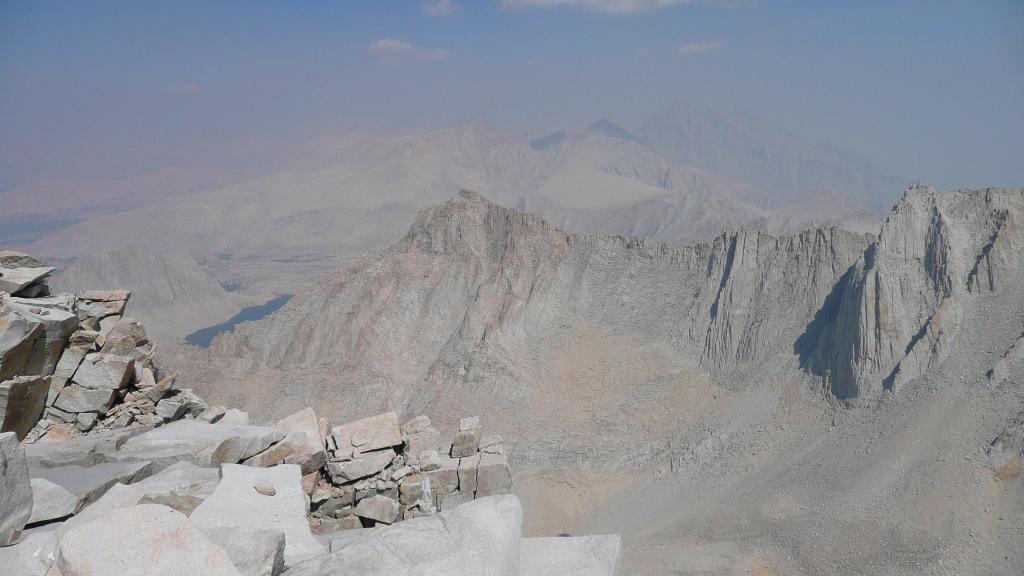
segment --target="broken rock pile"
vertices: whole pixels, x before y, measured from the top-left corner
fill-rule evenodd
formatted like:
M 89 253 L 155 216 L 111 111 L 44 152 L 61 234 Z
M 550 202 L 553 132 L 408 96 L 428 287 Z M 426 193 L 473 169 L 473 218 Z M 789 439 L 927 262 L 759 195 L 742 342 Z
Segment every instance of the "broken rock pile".
M 22 254 L 3 250 L 0 254 L 0 339 L 0 431 L 13 431 L 21 441 L 31 435 L 30 441 L 52 431 L 57 436 L 74 436 L 95 429 L 119 429 L 134 424 L 153 426 L 204 412 L 207 406 L 191 391 L 174 389 L 174 376 L 162 374 L 155 360 L 156 349 L 142 325 L 124 316 L 130 293 L 122 290 L 90 291 L 79 294 L 50 294 L 45 278 L 53 270 Z
M 417 416 L 400 427 L 395 412 L 389 413 L 334 427 L 326 439 L 328 454 L 325 476 L 312 492 L 313 517 L 319 531 L 388 524 L 403 519 L 429 515 L 478 498 L 511 492 L 512 482 L 507 458 L 499 437 L 481 438 L 480 420 L 475 417 L 462 419 L 454 437 L 445 438 L 426 416 Z
M 613 574 L 618 561 L 619 537 L 609 537 L 596 547 L 590 540 L 560 538 L 547 542 L 521 538 L 521 511 L 500 437 L 484 437 L 479 417 L 463 418 L 453 432 L 445 435 L 422 414 L 401 424 L 394 411 L 335 426 L 309 408 L 269 425 L 252 425 L 246 412 L 207 404 L 190 390 L 176 388 L 174 376 L 162 374 L 144 327 L 124 316 L 129 292 L 109 291 L 51 295 L 45 281 L 50 270 L 24 254 L 0 251 L 0 269 L 10 292 L 0 296 L 0 573 L 65 576 L 239 574 L 251 576 L 409 573 L 462 575 Z

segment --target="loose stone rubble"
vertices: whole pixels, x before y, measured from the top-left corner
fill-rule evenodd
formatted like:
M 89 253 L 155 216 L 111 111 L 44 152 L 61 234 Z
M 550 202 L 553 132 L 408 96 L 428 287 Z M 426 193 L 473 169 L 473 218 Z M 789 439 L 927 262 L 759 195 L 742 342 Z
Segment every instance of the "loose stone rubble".
M 144 326 L 124 316 L 131 293 L 117 290 L 51 295 L 45 279 L 52 270 L 23 254 L 0 250 L 0 340 L 0 566 L 28 574 L 60 573 L 64 576 L 111 574 L 214 574 L 260 576 L 343 573 L 392 574 L 391 566 L 419 574 L 519 574 L 521 512 L 500 437 L 485 437 L 479 417 L 463 418 L 450 434 L 443 433 L 423 414 L 402 423 L 394 411 L 334 426 L 309 407 L 270 425 L 253 425 L 248 413 L 222 406 L 210 406 L 161 369 Z M 592 557 L 565 565 L 594 566 Z M 475 508 L 460 507 L 477 499 Z

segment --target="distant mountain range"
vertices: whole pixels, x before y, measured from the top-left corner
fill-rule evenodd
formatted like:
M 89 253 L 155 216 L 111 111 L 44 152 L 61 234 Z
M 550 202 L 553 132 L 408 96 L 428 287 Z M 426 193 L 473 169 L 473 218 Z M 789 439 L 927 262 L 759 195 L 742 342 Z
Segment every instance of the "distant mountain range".
M 0 195 L 0 200 L 17 194 L 19 203 L 0 202 L 0 214 L 18 210 L 16 217 L 60 218 L 42 238 L 12 235 L 30 240 L 28 250 L 60 265 L 87 254 L 131 247 L 156 254 L 172 250 L 189 255 L 219 282 L 240 286 L 240 293 L 258 301 L 273 294 L 298 292 L 311 278 L 335 268 L 354 255 L 397 242 L 420 208 L 446 199 L 462 187 L 480 190 L 500 205 L 536 213 L 562 228 L 578 232 L 647 237 L 680 245 L 711 239 L 726 229 L 743 227 L 775 233 L 790 233 L 815 224 L 830 224 L 861 232 L 877 230 L 879 213 L 902 189 L 899 180 L 850 153 L 803 143 L 795 136 L 751 116 L 720 113 L 679 104 L 632 132 L 604 119 L 583 130 L 564 130 L 529 143 L 474 124 L 427 134 L 349 137 L 336 146 L 324 145 L 325 153 L 268 175 L 245 179 L 236 174 L 211 173 L 209 187 L 179 171 L 157 171 L 151 182 L 142 176 L 109 185 L 88 180 L 78 190 L 67 182 L 35 186 L 30 182 Z M 157 304 L 148 307 L 144 289 L 135 307 L 155 311 L 148 323 L 163 326 Z M 37 202 L 27 199 L 37 187 L 42 192 Z M 39 216 L 43 206 L 62 207 Z
M 875 236 L 826 227 L 780 236 L 749 230 L 723 232 L 708 242 L 679 248 L 650 240 L 568 233 L 531 214 L 498 206 L 471 191 L 421 211 L 403 238 L 386 250 L 361 256 L 316 282 L 268 318 L 241 325 L 206 349 L 189 351 L 174 362 L 210 400 L 248 408 L 270 419 L 308 404 L 337 420 L 382 410 L 431 415 L 448 426 L 471 413 L 503 431 L 530 529 L 539 533 L 626 532 L 626 573 L 686 573 L 741 574 L 759 563 L 776 567 L 760 574 L 883 574 L 890 566 L 940 566 L 950 574 L 1002 573 L 1022 560 L 1016 539 L 1024 517 L 1007 512 L 1019 509 L 1024 407 L 1024 302 L 1018 288 L 1024 280 L 1024 189 L 944 192 L 913 186 L 896 205 Z M 949 545 L 969 533 L 986 554 L 964 555 Z

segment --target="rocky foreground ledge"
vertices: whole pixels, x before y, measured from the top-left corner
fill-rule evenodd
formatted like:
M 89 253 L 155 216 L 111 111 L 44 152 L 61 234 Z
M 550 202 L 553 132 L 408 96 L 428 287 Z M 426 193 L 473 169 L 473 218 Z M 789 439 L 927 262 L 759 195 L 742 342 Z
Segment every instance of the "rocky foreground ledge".
M 619 536 L 521 538 L 522 513 L 500 437 L 483 435 L 479 418 L 463 418 L 455 431 L 446 435 L 421 414 L 400 425 L 394 412 L 334 426 L 310 407 L 271 425 L 252 425 L 246 412 L 208 404 L 192 391 L 175 386 L 175 376 L 163 373 L 143 325 L 124 316 L 130 294 L 121 290 L 51 295 L 45 279 L 53 270 L 24 254 L 0 250 L 0 573 L 20 576 L 235 575 L 256 576 L 407 575 L 598 576 L 615 574 L 620 550 Z

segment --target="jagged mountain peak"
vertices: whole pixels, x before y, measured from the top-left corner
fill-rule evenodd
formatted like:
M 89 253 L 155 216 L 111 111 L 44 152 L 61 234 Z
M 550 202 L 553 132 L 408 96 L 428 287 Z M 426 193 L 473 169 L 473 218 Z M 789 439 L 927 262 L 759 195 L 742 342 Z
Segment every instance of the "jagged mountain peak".
M 605 117 L 589 125 L 587 131 L 593 134 L 623 139 L 627 139 L 631 136 L 628 130 L 612 122 Z
M 786 204 L 805 191 L 824 188 L 836 189 L 880 214 L 889 209 L 895 199 L 894 193 L 902 187 L 902 182 L 888 170 L 872 164 L 859 155 L 835 146 L 811 143 L 753 113 L 737 110 L 721 111 L 681 102 L 663 112 L 652 116 L 633 134 L 634 138 L 654 151 L 682 164 L 697 167 L 733 180 L 758 193 L 768 204 Z

